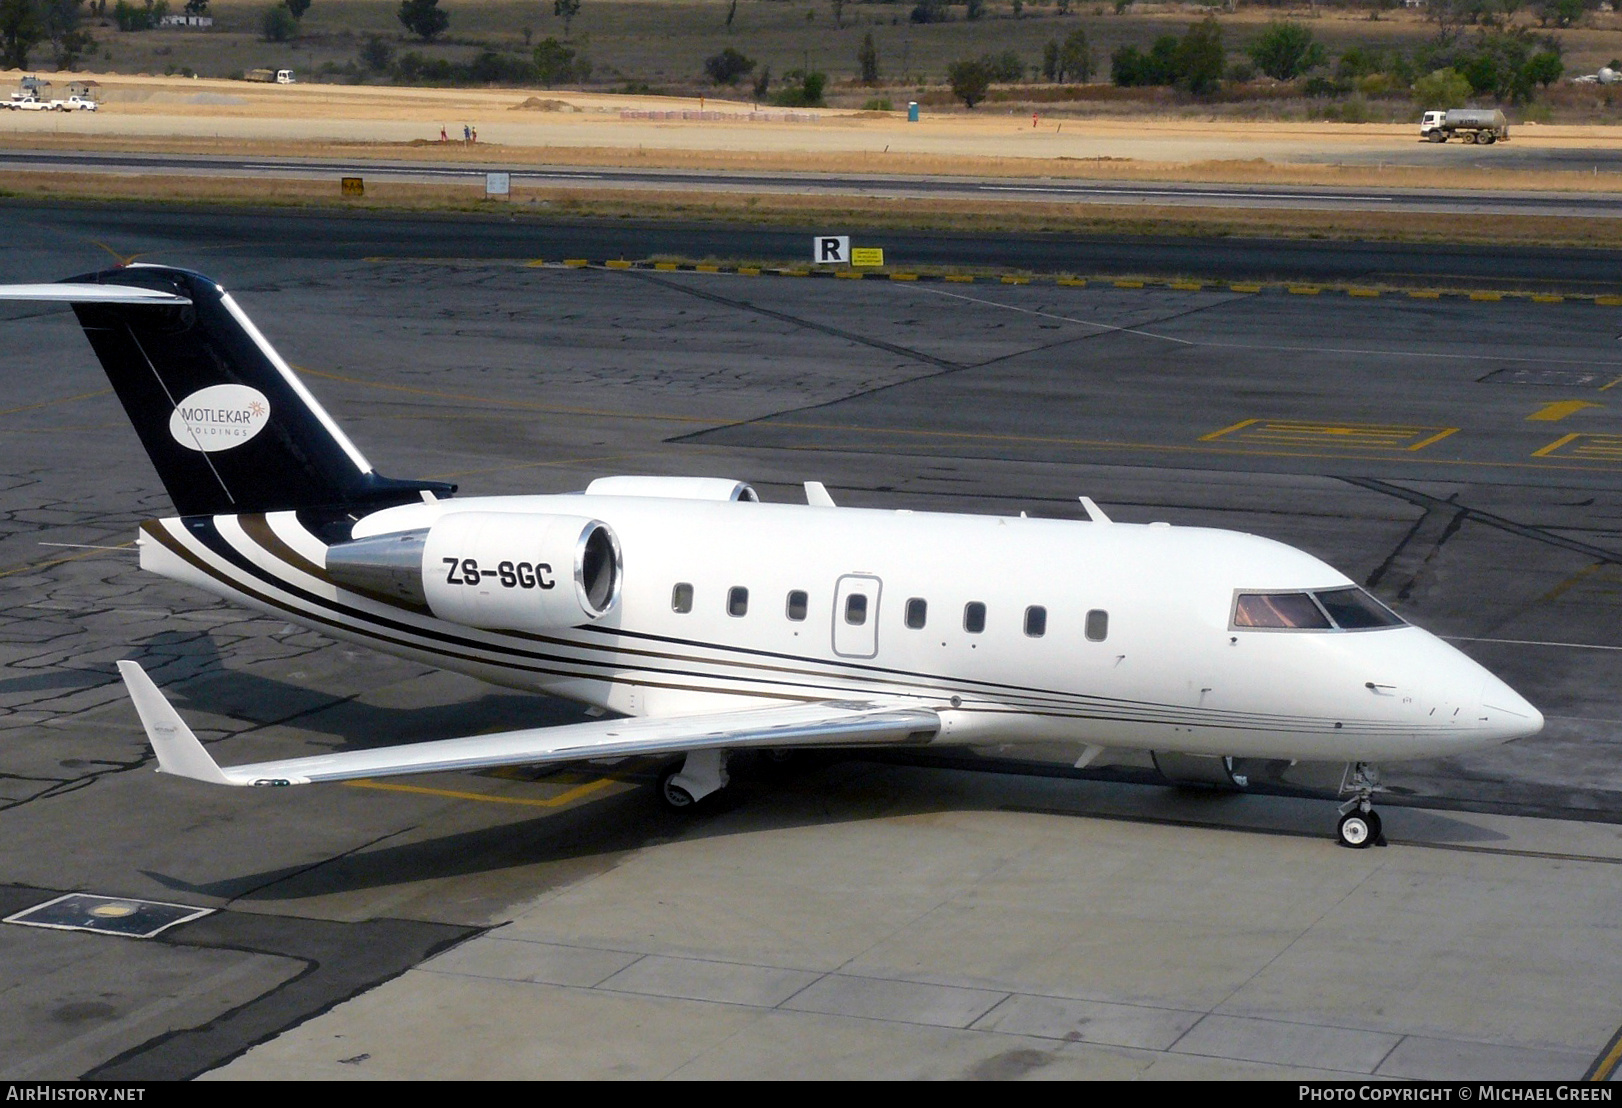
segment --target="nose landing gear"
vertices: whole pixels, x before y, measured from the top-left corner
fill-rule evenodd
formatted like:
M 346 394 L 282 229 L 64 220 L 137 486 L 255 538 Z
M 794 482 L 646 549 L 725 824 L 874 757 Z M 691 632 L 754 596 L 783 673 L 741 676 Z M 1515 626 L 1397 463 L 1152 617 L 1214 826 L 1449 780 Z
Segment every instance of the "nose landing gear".
M 1359 762 L 1349 765 L 1341 787 L 1341 793 L 1351 792 L 1356 794 L 1340 807 L 1341 817 L 1337 826 L 1338 841 L 1345 846 L 1358 849 L 1385 844 L 1380 817 L 1373 809 L 1372 794 L 1380 789 L 1378 770 L 1372 763 Z

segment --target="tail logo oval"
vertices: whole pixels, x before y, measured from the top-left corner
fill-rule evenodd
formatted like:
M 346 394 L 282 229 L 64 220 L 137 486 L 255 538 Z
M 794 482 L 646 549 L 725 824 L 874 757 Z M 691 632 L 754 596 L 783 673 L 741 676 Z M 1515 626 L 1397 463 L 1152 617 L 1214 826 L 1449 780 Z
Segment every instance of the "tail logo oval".
M 267 425 L 270 414 L 269 401 L 259 390 L 244 385 L 222 384 L 198 390 L 181 401 L 170 416 L 169 431 L 175 441 L 188 449 L 204 452 L 223 451 L 242 445 L 253 438 Z

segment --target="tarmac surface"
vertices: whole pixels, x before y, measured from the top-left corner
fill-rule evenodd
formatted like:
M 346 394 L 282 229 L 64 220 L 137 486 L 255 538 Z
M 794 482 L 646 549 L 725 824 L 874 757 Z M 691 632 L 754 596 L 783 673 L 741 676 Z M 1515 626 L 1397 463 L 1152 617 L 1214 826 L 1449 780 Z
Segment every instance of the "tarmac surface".
M 0 925 L 0 1073 L 33 1077 L 1220 1076 L 1608 1077 L 1618 1063 L 1622 832 L 1622 437 L 1619 309 L 1590 300 L 1375 297 L 1203 288 L 861 282 L 531 265 L 573 229 L 498 222 L 15 207 L 0 257 L 6 280 L 46 280 L 101 267 L 111 252 L 200 268 L 223 282 L 384 474 L 457 480 L 467 494 L 573 490 L 602 473 L 690 473 L 748 478 L 767 500 L 799 500 L 801 480 L 823 480 L 840 504 L 1076 516 L 1084 493 L 1122 521 L 1225 526 L 1267 535 L 1318 554 L 1490 667 L 1546 713 L 1544 735 L 1459 759 L 1385 766 L 1387 847 L 1354 853 L 1331 843 L 1335 804 L 1306 768 L 1256 767 L 1257 789 L 1232 796 L 1156 786 L 1141 759 L 1071 772 L 1072 750 L 1016 764 L 1006 751 L 911 761 L 815 757 L 781 768 L 739 758 L 733 785 L 697 820 L 661 810 L 638 763 L 266 791 L 215 790 L 158 777 L 112 663 L 138 658 L 225 763 L 581 719 L 578 707 L 528 698 L 355 649 L 138 573 L 130 543 L 137 523 L 170 507 L 70 313 L 32 304 L 1 310 L 0 573 L 8 590 L 0 619 L 0 917 L 73 891 L 218 909 L 150 940 Z M 1329 268 L 1358 251 L 1317 242 Z
M 552 188 L 680 190 L 868 196 L 921 201 L 949 198 L 1021 202 L 1246 208 L 1250 209 L 1448 213 L 1461 216 L 1534 215 L 1570 218 L 1622 217 L 1622 199 L 1610 192 L 1556 191 L 1520 192 L 1502 189 L 1428 189 L 1363 187 L 1232 185 L 1079 181 L 1037 176 L 983 178 L 941 175 L 715 171 L 503 164 L 498 161 L 455 163 L 401 159 L 332 160 L 320 158 L 0 150 L 0 167 L 109 176 L 143 174 L 270 179 L 336 179 L 355 174 L 372 181 L 483 185 L 486 173 L 508 171 L 511 185 Z M 1609 151 L 1539 151 L 1535 158 L 1511 159 L 1510 165 L 1535 167 L 1606 164 L 1608 173 L 1618 159 Z M 1453 169 L 1485 164 L 1485 158 L 1432 156 L 1428 162 L 1377 160 L 1370 155 L 1367 164 L 1444 164 Z

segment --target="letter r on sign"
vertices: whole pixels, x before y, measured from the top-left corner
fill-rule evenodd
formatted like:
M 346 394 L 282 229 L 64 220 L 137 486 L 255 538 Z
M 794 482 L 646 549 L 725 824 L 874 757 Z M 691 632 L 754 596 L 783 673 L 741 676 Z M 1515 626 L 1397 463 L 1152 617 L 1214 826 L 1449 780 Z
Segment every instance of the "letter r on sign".
M 848 264 L 850 257 L 849 236 L 818 236 L 813 241 L 813 262 L 817 264 Z

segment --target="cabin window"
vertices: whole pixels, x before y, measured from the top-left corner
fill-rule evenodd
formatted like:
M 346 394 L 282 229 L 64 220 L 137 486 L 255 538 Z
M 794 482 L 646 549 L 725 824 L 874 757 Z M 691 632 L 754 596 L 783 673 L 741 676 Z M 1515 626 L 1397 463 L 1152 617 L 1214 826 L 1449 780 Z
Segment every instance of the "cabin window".
M 927 602 L 921 598 L 912 598 L 907 601 L 905 612 L 905 626 L 910 629 L 921 629 L 925 627 L 927 616 Z
M 1240 594 L 1236 597 L 1232 626 L 1238 628 L 1284 629 L 1330 629 L 1333 623 L 1309 594 L 1302 592 L 1287 593 L 1260 593 Z
M 677 583 L 672 589 L 671 606 L 673 611 L 682 614 L 690 613 L 693 605 L 694 587 L 689 583 Z
M 986 619 L 986 605 L 981 602 L 970 602 L 965 606 L 963 626 L 965 631 L 972 634 L 978 634 L 984 631 Z
M 866 625 L 868 614 L 868 596 L 860 593 L 853 593 L 846 598 L 844 617 L 846 623 L 853 626 Z
M 1404 625 L 1405 621 L 1361 588 L 1350 587 L 1342 589 L 1317 592 L 1313 595 L 1338 627 L 1345 630 L 1359 630 Z
M 788 592 L 786 606 L 787 618 L 792 621 L 803 621 L 807 618 L 808 604 L 808 596 L 807 592 L 799 590 Z
M 728 591 L 727 606 L 727 611 L 730 616 L 737 617 L 745 616 L 748 610 L 749 594 L 748 589 L 744 587 L 733 587 Z
M 1047 612 L 1044 606 L 1031 606 L 1026 609 L 1024 624 L 1024 633 L 1029 637 L 1037 638 L 1045 635 L 1047 618 Z
M 1109 613 L 1104 610 L 1090 610 L 1087 614 L 1085 620 L 1085 636 L 1089 641 L 1098 642 L 1104 641 L 1108 635 Z

